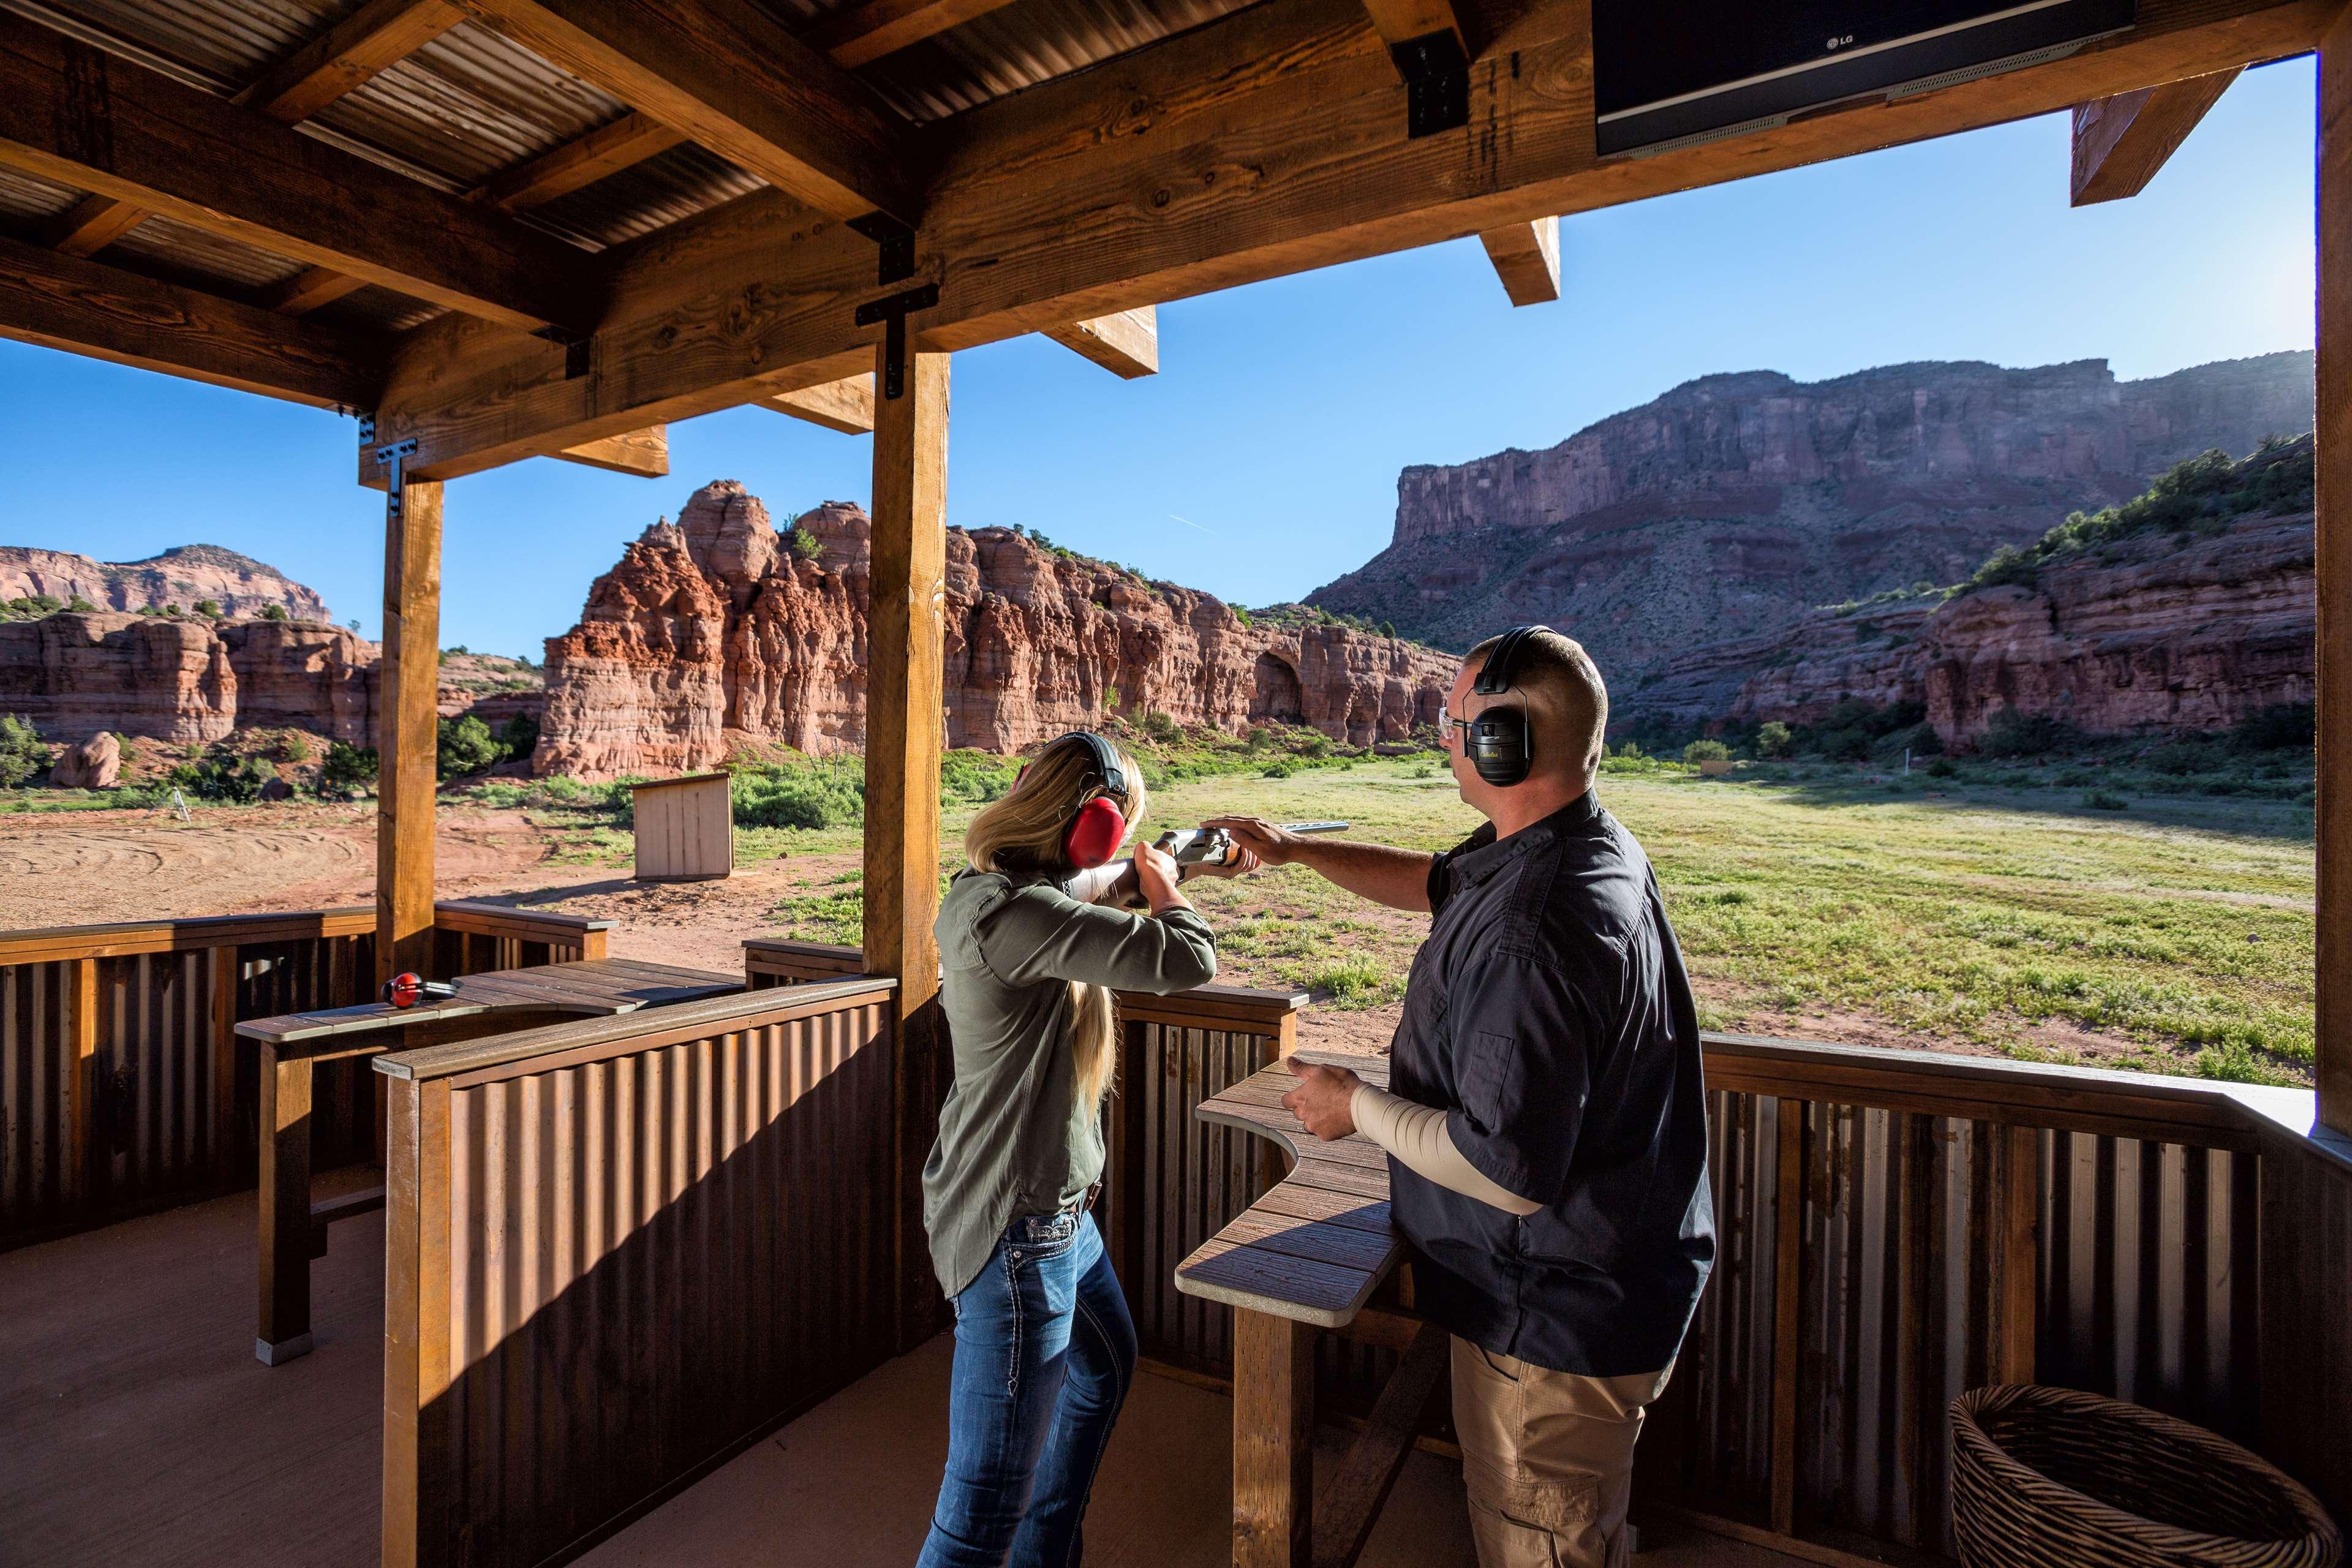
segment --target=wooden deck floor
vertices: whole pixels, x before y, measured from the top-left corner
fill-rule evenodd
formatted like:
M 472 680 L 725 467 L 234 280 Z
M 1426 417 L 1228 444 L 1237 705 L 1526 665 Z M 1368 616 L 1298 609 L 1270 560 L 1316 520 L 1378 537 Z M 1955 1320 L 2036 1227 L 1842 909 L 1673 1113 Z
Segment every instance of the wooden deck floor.
M 338 1224 L 329 1257 L 314 1267 L 316 1352 L 275 1370 L 253 1359 L 254 1199 L 246 1194 L 0 1256 L 0 1566 L 126 1568 L 234 1562 L 242 1568 L 364 1568 L 377 1559 L 383 1228 L 380 1215 Z M 713 1568 L 784 1563 L 899 1568 L 912 1561 L 926 1528 L 944 1454 L 947 1338 L 887 1366 L 599 1546 L 583 1561 L 598 1568 Z M 1112 1445 L 1089 1516 L 1087 1563 L 1104 1568 L 1217 1568 L 1228 1561 L 1230 1402 L 1216 1393 L 1148 1375 L 1139 1379 Z M 1366 1568 L 1473 1568 L 1457 1467 L 1426 1455 L 1413 1456 L 1363 1560 Z M 1790 1560 L 1708 1536 L 1651 1541 L 1642 1568 L 1784 1568 Z M 320 1186 L 367 1184 L 368 1173 L 352 1171 Z

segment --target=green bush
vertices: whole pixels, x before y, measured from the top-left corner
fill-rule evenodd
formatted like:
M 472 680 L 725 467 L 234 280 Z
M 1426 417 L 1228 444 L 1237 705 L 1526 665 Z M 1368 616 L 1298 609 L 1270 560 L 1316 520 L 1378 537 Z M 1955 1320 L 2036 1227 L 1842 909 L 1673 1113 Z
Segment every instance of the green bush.
M 217 619 L 222 618 L 223 611 L 218 602 L 209 598 L 196 600 L 193 607 L 195 614 L 207 618 Z
M 455 719 L 441 719 L 437 727 L 437 776 L 443 779 L 485 773 L 503 760 L 504 752 L 482 719 L 469 714 Z
M 518 713 L 509 718 L 499 733 L 499 742 L 506 758 L 528 760 L 534 752 L 540 737 L 540 724 L 527 713 Z
M 2311 748 L 2315 742 L 2315 706 L 2310 703 L 2275 705 L 2265 709 L 2241 724 L 2231 735 L 2234 748 L 2246 752 Z
M 330 742 L 321 768 L 320 784 L 321 794 L 346 798 L 358 795 L 376 783 L 379 772 L 379 755 L 374 746 L 362 747 L 337 741 Z
M 997 800 L 1008 793 L 1019 772 L 1019 763 L 982 752 L 966 749 L 949 752 L 942 756 L 940 773 L 942 799 L 979 805 Z
M 300 731 L 289 730 L 284 733 L 278 748 L 278 754 L 280 760 L 289 763 L 300 763 L 309 760 L 311 753 L 308 741 Z
M 276 774 L 257 758 L 222 754 L 182 764 L 168 774 L 163 784 L 180 789 L 190 796 L 223 804 L 247 805 L 259 801 L 264 787 Z
M 1700 739 L 1689 742 L 1683 750 L 1683 762 L 1693 765 L 1706 761 L 1727 761 L 1730 756 L 1730 749 L 1720 741 L 1709 739 Z
M 2078 745 L 2082 737 L 2069 725 L 2046 716 L 2026 714 L 2013 708 L 2005 708 L 1994 714 L 1978 747 L 1988 757 L 2007 759 L 2042 755 Z
M 19 787 L 50 766 L 47 747 L 41 742 L 30 721 L 21 716 L 0 714 L 0 787 Z
M 272 604 L 264 606 L 260 612 L 260 618 L 270 621 L 282 623 L 289 621 L 290 617 L 288 611 L 281 605 Z M 176 606 L 172 606 L 173 611 L 176 614 Z
M 1939 779 L 1948 779 L 1957 775 L 1958 772 L 1957 765 L 1948 758 L 1939 757 L 1928 763 L 1924 771 L 1927 776 Z
M 1757 755 L 1760 758 L 1776 759 L 1788 755 L 1791 746 L 1792 733 L 1790 727 L 1783 721 L 1772 721 L 1759 726 L 1754 742 Z
M 1286 779 L 1292 776 L 1293 770 L 1287 763 L 1276 763 L 1261 770 L 1261 776 L 1269 779 Z
M 2088 808 L 2105 811 L 2123 811 L 2128 809 L 2128 802 L 2121 795 L 2108 790 L 2095 790 L 2085 794 L 2082 802 Z
M 786 535 L 786 544 L 792 554 L 802 560 L 814 563 L 823 554 L 824 547 L 813 532 L 803 526 L 794 525 Z
M 1171 715 L 1156 710 L 1147 713 L 1143 718 L 1141 728 L 1148 736 L 1165 744 L 1173 743 L 1181 738 L 1181 728 Z
M 1639 742 L 1633 739 L 1625 739 L 1619 743 L 1611 755 L 1619 760 L 1638 762 L 1644 759 L 1645 754 Z
M 735 821 L 739 826 L 815 829 L 854 824 L 863 821 L 865 780 L 862 763 L 845 758 L 841 763 L 765 766 L 740 769 L 732 774 L 730 788 Z

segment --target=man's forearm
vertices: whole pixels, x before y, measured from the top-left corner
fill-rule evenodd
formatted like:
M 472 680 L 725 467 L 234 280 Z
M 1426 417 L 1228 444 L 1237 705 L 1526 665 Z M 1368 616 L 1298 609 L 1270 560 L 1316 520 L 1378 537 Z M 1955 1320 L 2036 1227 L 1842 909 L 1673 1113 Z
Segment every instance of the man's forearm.
M 1369 843 L 1323 839 L 1303 839 L 1294 862 L 1306 866 L 1355 894 L 1399 910 L 1423 912 L 1429 911 L 1428 880 L 1434 855 Z

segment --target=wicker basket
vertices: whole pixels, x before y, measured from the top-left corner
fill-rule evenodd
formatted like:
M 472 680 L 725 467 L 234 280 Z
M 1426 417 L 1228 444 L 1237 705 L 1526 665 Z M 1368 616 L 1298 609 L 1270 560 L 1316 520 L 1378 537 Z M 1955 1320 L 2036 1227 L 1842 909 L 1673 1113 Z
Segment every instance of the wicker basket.
M 2142 1568 L 2151 1564 L 2228 1568 L 2333 1568 L 2342 1558 L 2342 1536 L 2311 1493 L 2263 1458 L 2203 1429 L 2132 1405 L 2076 1390 L 2038 1385 L 2008 1385 L 1973 1389 L 1951 1405 L 1954 1524 L 1963 1562 L 1970 1568 Z

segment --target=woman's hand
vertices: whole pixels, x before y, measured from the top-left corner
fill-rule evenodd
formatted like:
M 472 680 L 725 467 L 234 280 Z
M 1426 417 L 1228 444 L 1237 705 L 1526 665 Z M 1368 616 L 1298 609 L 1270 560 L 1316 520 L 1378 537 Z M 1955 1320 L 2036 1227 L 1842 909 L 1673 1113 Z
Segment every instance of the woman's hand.
M 1172 856 L 1149 843 L 1138 843 L 1134 858 L 1138 886 L 1151 913 L 1156 916 L 1171 908 L 1190 908 L 1189 902 L 1178 889 L 1180 869 Z
M 1353 1092 L 1362 1082 L 1353 1071 L 1304 1063 L 1294 1057 L 1286 1059 L 1289 1069 L 1301 1081 L 1283 1096 L 1281 1103 L 1319 1140 L 1332 1141 L 1348 1136 L 1356 1131 L 1352 1117 Z

